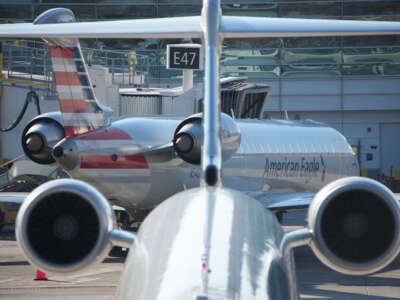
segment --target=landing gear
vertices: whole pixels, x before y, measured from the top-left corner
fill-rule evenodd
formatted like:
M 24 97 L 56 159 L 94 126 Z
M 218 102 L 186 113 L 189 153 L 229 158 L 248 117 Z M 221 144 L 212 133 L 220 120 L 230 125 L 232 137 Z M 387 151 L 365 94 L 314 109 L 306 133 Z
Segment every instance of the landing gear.
M 130 231 L 135 232 L 138 230 L 140 225 L 148 214 L 149 214 L 150 210 L 146 210 L 132 209 L 126 210 L 120 207 L 114 207 L 113 208 L 116 216 L 118 227 L 122 230 Z M 114 246 L 109 253 L 109 256 L 116 257 L 126 257 L 130 249 L 123 250 L 123 247 Z
M 123 248 L 118 246 L 114 246 L 116 247 L 113 247 L 109 253 L 109 256 L 114 257 L 126 257 L 128 253 L 128 250 L 130 249 L 123 250 Z
M 135 223 L 138 225 L 137 229 L 150 212 L 152 210 L 148 209 L 128 209 L 129 214 L 132 218 L 133 219 L 133 223 Z

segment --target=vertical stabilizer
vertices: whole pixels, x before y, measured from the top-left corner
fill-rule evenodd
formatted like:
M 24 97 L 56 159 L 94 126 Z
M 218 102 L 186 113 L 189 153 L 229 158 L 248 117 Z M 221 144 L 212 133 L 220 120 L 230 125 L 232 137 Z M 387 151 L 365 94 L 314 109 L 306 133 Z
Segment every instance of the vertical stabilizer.
M 59 100 L 60 110 L 62 114 L 66 137 L 72 137 L 107 125 L 111 114 L 111 109 L 100 104 L 96 99 L 84 60 L 78 39 L 74 38 L 52 38 L 44 40 L 48 43 L 52 63 L 55 82 Z M 34 24 L 40 26 L 40 24 L 67 23 L 76 21 L 72 11 L 64 8 L 57 8 L 46 11 L 35 19 Z
M 202 19 L 201 25 L 204 35 L 205 66 L 204 81 L 204 112 L 203 116 L 204 138 L 204 143 L 202 151 L 202 166 L 204 181 L 207 186 L 221 186 L 221 171 L 222 159 L 220 110 L 221 112 L 220 97 L 220 78 L 219 61 L 222 41 L 219 36 L 221 19 L 222 14 L 219 0 L 203 0 Z

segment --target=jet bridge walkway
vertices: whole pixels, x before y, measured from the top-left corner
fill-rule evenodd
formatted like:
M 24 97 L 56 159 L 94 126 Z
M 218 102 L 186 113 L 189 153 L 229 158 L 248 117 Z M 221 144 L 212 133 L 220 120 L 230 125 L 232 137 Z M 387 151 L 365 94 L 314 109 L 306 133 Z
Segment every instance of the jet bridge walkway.
M 265 84 L 256 84 L 248 82 L 248 78 L 244 77 L 230 77 L 221 79 L 221 111 L 237 119 L 263 119 L 264 110 L 271 88 Z M 199 111 L 202 111 L 203 104 L 201 99 L 199 106 Z

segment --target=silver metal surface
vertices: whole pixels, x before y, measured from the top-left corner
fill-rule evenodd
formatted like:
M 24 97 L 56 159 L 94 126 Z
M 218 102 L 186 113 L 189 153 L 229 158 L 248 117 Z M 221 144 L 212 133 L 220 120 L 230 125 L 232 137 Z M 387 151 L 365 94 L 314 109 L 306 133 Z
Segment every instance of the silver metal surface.
M 285 234 L 281 242 L 280 247 L 280 252 L 281 252 L 283 256 L 288 256 L 293 248 L 309 244 L 311 242 L 312 238 L 312 232 L 307 228 L 303 228 L 305 229 L 301 229 L 290 232 Z
M 16 236 L 20 249 L 28 260 L 34 265 L 43 270 L 60 273 L 73 272 L 77 271 L 90 265 L 97 262 L 101 262 L 108 253 L 111 248 L 110 235 L 111 231 L 116 227 L 115 217 L 111 207 L 108 202 L 98 191 L 87 184 L 73 179 L 61 179 L 48 182 L 40 186 L 30 193 L 19 210 L 16 222 Z M 33 249 L 28 237 L 28 228 L 32 211 L 47 198 L 51 197 L 59 193 L 67 193 L 76 195 L 87 202 L 95 211 L 99 222 L 99 235 L 95 245 L 90 252 L 85 255 L 83 259 L 72 263 L 65 264 L 52 262 L 45 259 Z M 56 241 L 45 241 L 48 243 L 53 243 Z
M 356 275 L 362 275 L 375 272 L 386 266 L 395 259 L 400 251 L 400 206 L 393 193 L 386 187 L 378 182 L 371 179 L 359 177 L 347 177 L 333 182 L 321 189 L 312 201 L 308 211 L 308 225 L 314 236 L 311 245 L 312 248 L 317 257 L 326 265 L 334 270 L 347 274 Z M 339 201 L 348 201 L 347 205 L 343 206 L 342 210 L 336 212 L 340 217 L 349 215 L 349 225 L 344 222 L 343 227 L 350 226 L 353 228 L 353 233 L 344 232 L 356 241 L 361 239 L 362 235 L 367 235 L 371 233 L 373 227 L 378 227 L 389 219 L 393 218 L 393 223 L 391 228 L 385 228 L 391 232 L 391 239 L 386 245 L 384 251 L 368 260 L 360 261 L 344 257 L 335 252 L 336 248 L 332 248 L 327 244 L 326 235 L 322 227 L 333 205 Z M 379 201 L 379 206 L 388 208 L 388 215 L 376 215 L 380 212 L 369 212 L 376 217 L 373 221 L 362 216 L 367 212 L 370 205 L 374 210 L 372 200 Z M 387 232 L 382 232 L 377 240 L 370 239 L 370 247 L 375 247 L 374 243 L 381 244 L 385 242 L 383 236 Z M 357 194 L 364 193 L 358 204 L 357 210 L 351 205 L 351 201 L 357 200 Z M 335 229 L 330 228 L 331 234 L 339 240 L 335 243 L 340 243 L 338 233 L 332 232 Z M 339 217 L 335 222 L 340 222 Z M 361 251 L 367 251 L 366 248 Z
M 55 162 L 51 154 L 53 146 L 66 136 L 65 135 L 62 123 L 59 122 L 57 114 L 44 114 L 34 119 L 26 125 L 22 135 L 22 147 L 25 153 L 29 158 L 38 163 L 43 164 L 50 164 Z M 32 138 L 39 140 L 39 147 L 35 150 L 32 144 Z
M 30 193 L 20 192 L 1 192 L 0 197 L 0 203 L 15 203 L 22 204 L 25 200 L 29 194 Z
M 39 38 L 136 38 L 201 38 L 203 34 L 202 17 L 177 17 L 172 18 L 114 21 L 85 22 L 64 24 L 44 24 L 40 26 L 35 26 L 30 23 L 21 24 L 1 25 L 0 32 L 0 37 Z M 221 22 L 220 37 L 225 38 L 270 37 L 328 36 L 347 36 L 400 34 L 400 24 L 396 22 L 368 21 L 321 20 L 286 18 L 274 18 L 223 16 Z
M 239 299 L 287 300 L 292 286 L 288 279 L 284 262 L 279 250 L 279 246 L 282 240 L 283 232 L 275 217 L 269 212 L 264 210 L 258 202 L 236 191 L 219 188 L 198 188 L 180 193 L 166 200 L 152 211 L 141 226 L 138 233 L 138 240 L 129 253 L 121 279 L 118 295 L 118 299 L 131 299 L 142 300 L 157 299 L 192 300 L 201 295 L 213 299 Z M 205 250 L 208 250 L 208 260 L 204 259 Z
M 121 230 L 117 230 L 115 229 L 110 232 L 109 237 L 112 243 L 117 246 L 129 248 L 137 241 L 135 233 Z
M 292 288 L 290 290 L 290 299 L 298 299 L 298 294 L 297 292 L 298 288 L 296 274 L 296 269 L 294 255 L 292 250 L 293 248 L 309 244 L 312 239 L 312 232 L 307 228 L 299 229 L 285 234 L 282 239 L 280 245 L 280 252 L 285 262 L 285 266 L 287 270 L 287 276 Z
M 230 137 L 223 138 L 223 156 L 231 157 L 223 162 L 223 184 L 227 187 L 243 191 L 265 193 L 269 192 L 284 193 L 290 198 L 290 193 L 316 192 L 326 184 L 344 176 L 353 176 L 359 174 L 357 159 L 345 138 L 335 130 L 319 123 L 304 121 L 275 121 L 271 120 L 257 121 L 236 120 L 227 128 L 229 132 L 240 133 L 240 145 L 238 149 L 239 136 L 235 134 Z M 166 148 L 164 152 L 156 151 L 162 145 L 169 145 L 184 121 L 172 118 L 144 118 L 137 117 L 122 119 L 114 122 L 108 131 L 117 130 L 132 138 L 128 140 L 96 140 L 95 136 L 96 132 L 86 135 L 87 139 L 74 139 L 80 157 L 91 156 L 102 156 L 106 159 L 115 154 L 119 156 L 138 154 L 145 157 L 148 168 L 131 168 L 121 169 L 102 166 L 100 160 L 97 168 L 86 168 L 80 164 L 74 169 L 68 171 L 72 177 L 83 180 L 95 186 L 109 199 L 118 200 L 117 204 L 129 208 L 151 208 L 184 188 L 198 187 L 201 171 L 199 167 L 185 162 L 173 154 L 173 149 Z M 224 135 L 224 116 L 222 116 L 222 130 Z M 285 200 L 283 196 L 279 198 Z
M 112 21 L 102 22 L 101 26 L 98 22 L 89 22 L 62 24 L 44 24 L 37 26 L 30 24 L 18 24 L 10 27 L 6 25 L 2 25 L 0 32 L 0 37 L 53 38 L 97 38 L 95 37 L 110 38 L 175 38 L 194 37 L 201 38 L 202 34 L 200 26 L 200 17 L 181 17 L 177 18 L 166 18 L 138 20 Z
M 79 153 L 78 149 L 77 144 L 73 139 L 64 138 L 55 145 L 52 149 L 52 155 L 57 162 L 59 164 L 64 168 L 67 170 L 71 170 L 75 168 L 79 165 L 80 160 L 79 157 Z
M 185 122 L 186 124 L 180 128 L 178 132 L 174 135 L 174 148 L 175 150 L 181 158 L 189 163 L 196 164 L 200 164 L 201 158 L 201 151 L 204 137 L 203 132 L 203 127 L 201 123 L 202 118 L 190 118 L 194 120 L 191 122 Z
M 64 8 L 53 8 L 42 13 L 34 20 L 33 25 L 53 24 L 62 23 L 75 23 L 76 21 L 75 17 L 72 11 L 68 9 Z M 58 45 L 64 47 L 70 47 L 79 41 L 75 38 L 71 39 L 71 38 L 60 38 L 43 39 L 50 45 Z
M 221 177 L 222 153 L 220 135 L 221 135 L 220 112 L 220 100 L 219 71 L 220 73 L 219 61 L 222 41 L 219 37 L 219 28 L 222 14 L 219 0 L 204 0 L 203 4 L 201 25 L 204 36 L 205 70 L 204 75 L 204 109 L 203 124 L 205 136 L 202 152 L 202 174 L 205 185 L 217 186 L 221 185 Z
M 239 38 L 262 37 L 291 37 L 334 36 L 346 36 L 375 35 L 400 34 L 400 24 L 396 22 L 364 21 L 328 20 L 297 19 L 293 18 L 257 18 L 224 16 L 222 19 L 221 28 L 221 34 L 223 38 Z
M 182 123 L 178 125 L 174 135 L 174 147 L 180 157 L 186 161 L 193 164 L 200 164 L 201 158 L 201 152 L 204 136 L 203 131 L 203 127 L 201 123 L 203 114 L 195 114 L 182 121 Z M 222 149 L 221 158 L 223 162 L 229 160 L 238 150 L 240 146 L 241 138 L 240 130 L 235 120 L 226 114 L 222 113 L 220 116 L 221 126 L 221 143 Z

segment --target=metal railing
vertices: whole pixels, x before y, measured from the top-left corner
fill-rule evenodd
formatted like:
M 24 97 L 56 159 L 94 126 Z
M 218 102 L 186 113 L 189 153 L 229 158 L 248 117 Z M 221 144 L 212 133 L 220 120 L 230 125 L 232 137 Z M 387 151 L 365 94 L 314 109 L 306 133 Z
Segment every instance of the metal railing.
M 48 84 L 48 89 L 54 89 L 53 78 L 53 71 L 47 45 L 43 42 L 26 40 L 11 41 L 7 40 L 2 42 L 3 47 L 3 72 L 5 71 L 9 78 L 21 79 L 42 82 Z M 148 85 L 147 78 L 149 71 L 149 58 L 143 54 L 138 54 L 134 51 L 117 51 L 96 49 L 82 48 L 83 54 L 88 65 L 100 65 L 108 68 L 111 75 L 113 84 L 123 87 L 135 87 L 139 86 L 143 87 Z
M 377 46 L 375 47 L 329 47 L 307 48 L 267 48 L 253 49 L 225 48 L 221 60 L 221 74 L 225 77 L 232 76 L 247 77 L 255 81 L 270 80 L 279 80 L 285 78 L 333 78 L 367 76 L 400 76 L 400 46 Z M 101 65 L 108 68 L 111 75 L 113 83 L 121 87 L 172 86 L 180 85 L 182 78 L 182 72 L 178 70 L 167 70 L 165 66 L 165 49 L 121 51 L 82 48 L 88 65 Z M 27 39 L 22 41 L 6 41 L 3 46 L 4 58 L 4 68 L 10 77 L 24 77 L 28 79 L 52 82 L 52 70 L 46 43 Z M 194 80 L 198 82 L 203 80 L 203 72 L 197 70 L 194 74 Z
M 135 51 L 122 51 L 106 50 L 86 48 L 81 48 L 88 65 L 100 65 L 108 68 L 110 73 L 112 76 L 112 82 L 121 87 L 125 87 L 148 86 L 147 78 L 149 73 L 150 66 L 149 61 L 149 57 L 145 55 L 139 54 Z

